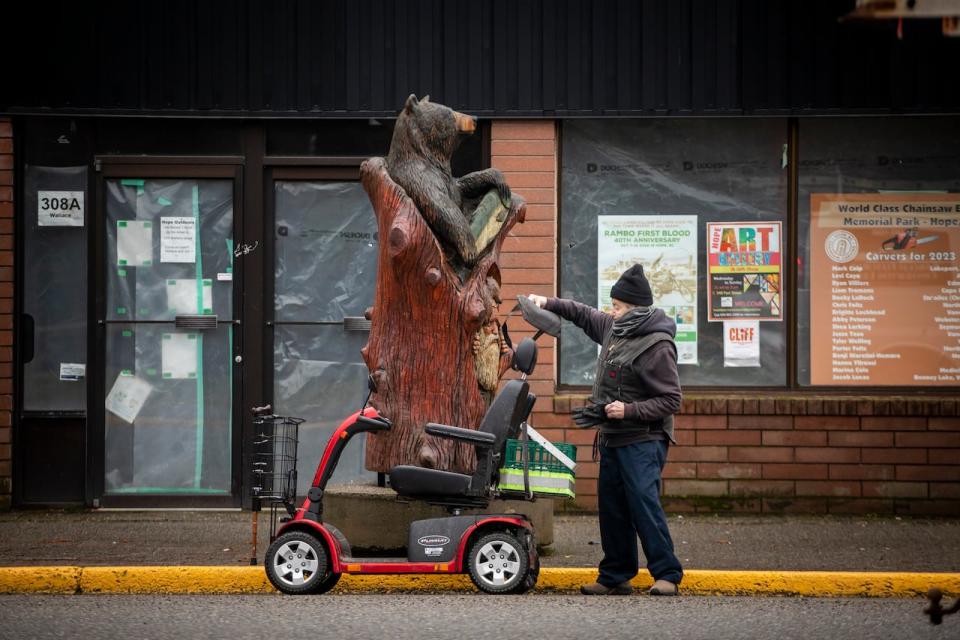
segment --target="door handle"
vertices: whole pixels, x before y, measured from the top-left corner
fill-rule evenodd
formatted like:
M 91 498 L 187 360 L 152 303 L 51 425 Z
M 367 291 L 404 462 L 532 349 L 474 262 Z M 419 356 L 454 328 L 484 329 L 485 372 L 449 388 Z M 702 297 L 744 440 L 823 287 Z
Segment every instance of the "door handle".
M 345 331 L 371 331 L 372 322 L 361 316 L 359 317 L 343 317 L 343 326 Z
M 179 329 L 206 330 L 213 330 L 217 328 L 218 322 L 218 315 L 177 315 L 175 318 L 175 326 Z

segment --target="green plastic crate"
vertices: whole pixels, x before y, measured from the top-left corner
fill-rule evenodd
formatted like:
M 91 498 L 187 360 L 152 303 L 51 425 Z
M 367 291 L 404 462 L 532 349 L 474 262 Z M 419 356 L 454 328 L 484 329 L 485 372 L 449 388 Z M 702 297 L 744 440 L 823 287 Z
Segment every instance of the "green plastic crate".
M 555 498 L 560 497 L 575 497 L 575 479 L 574 472 L 570 470 L 545 449 L 533 441 L 527 441 L 528 459 L 528 473 L 530 489 L 538 496 Z M 498 488 L 503 491 L 524 491 L 523 462 L 522 458 L 523 448 L 521 441 L 510 439 L 506 444 L 504 463 L 500 470 Z M 566 443 L 554 443 L 555 447 L 572 460 L 576 460 L 576 446 Z

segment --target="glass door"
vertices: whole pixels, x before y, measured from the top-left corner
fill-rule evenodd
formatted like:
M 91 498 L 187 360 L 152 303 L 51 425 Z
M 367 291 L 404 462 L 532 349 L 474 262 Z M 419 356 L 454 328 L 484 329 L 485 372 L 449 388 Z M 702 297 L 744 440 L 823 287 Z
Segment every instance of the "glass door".
M 144 170 L 142 178 L 134 173 L 138 168 L 125 166 L 122 178 L 105 170 L 101 191 L 105 223 L 105 306 L 102 323 L 105 327 L 104 371 L 104 496 L 119 495 L 231 495 L 233 481 L 234 313 L 233 288 L 235 168 L 223 167 L 224 177 L 166 178 Z M 217 174 L 209 169 L 200 175 Z
M 328 438 L 345 417 L 359 409 L 366 395 L 367 369 L 360 352 L 368 340 L 369 322 L 363 319 L 365 310 L 373 304 L 378 247 L 376 220 L 365 191 L 357 180 L 336 179 L 340 176 L 356 175 L 358 171 L 286 170 L 274 170 L 272 186 L 273 216 L 274 313 L 273 328 L 273 399 L 277 413 L 305 418 L 300 428 L 298 453 L 299 495 L 305 495 Z M 364 436 L 350 442 L 331 481 L 335 483 L 375 482 L 376 474 L 364 470 Z

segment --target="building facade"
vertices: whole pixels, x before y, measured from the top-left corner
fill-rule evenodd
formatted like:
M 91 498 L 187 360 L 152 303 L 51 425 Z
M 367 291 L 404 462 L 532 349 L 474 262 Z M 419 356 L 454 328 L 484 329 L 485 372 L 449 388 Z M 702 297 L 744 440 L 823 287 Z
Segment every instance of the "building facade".
M 480 117 L 479 131 L 457 152 L 454 174 L 496 166 L 529 205 L 501 253 L 505 316 L 518 294 L 558 295 L 603 307 L 617 273 L 637 260 L 645 264 L 657 301 L 678 323 L 678 352 L 685 399 L 664 481 L 664 502 L 673 510 L 960 513 L 960 216 L 960 87 L 942 73 L 960 61 L 960 39 L 943 36 L 939 21 L 843 21 L 855 3 L 682 2 L 597 0 L 440 2 L 250 2 L 35 4 L 13 17 L 18 27 L 2 56 L 15 71 L 0 93 L 0 500 L 5 505 L 242 506 L 249 501 L 249 451 L 257 433 L 246 408 L 271 401 L 279 412 L 305 417 L 299 458 L 303 483 L 335 424 L 361 404 L 365 387 L 363 312 L 372 302 L 378 238 L 370 205 L 358 181 L 362 159 L 387 154 L 395 114 L 410 92 Z M 577 508 L 595 509 L 597 465 L 589 458 L 593 433 L 575 429 L 570 413 L 588 397 L 597 348 L 567 324 L 558 340 L 541 339 L 533 425 L 550 438 L 578 444 Z M 334 481 L 370 482 L 360 441 L 348 452 Z M 530 333 L 512 318 L 511 334 Z

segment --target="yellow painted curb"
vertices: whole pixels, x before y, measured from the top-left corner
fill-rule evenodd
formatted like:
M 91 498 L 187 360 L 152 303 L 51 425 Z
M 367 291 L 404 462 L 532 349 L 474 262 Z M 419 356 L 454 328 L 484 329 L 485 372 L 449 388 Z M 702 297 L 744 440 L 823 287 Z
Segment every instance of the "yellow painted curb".
M 44 566 L 40 567 L 20 567 L 0 568 L 0 593 L 35 593 L 68 594 L 78 593 L 79 587 L 79 577 L 82 571 L 82 567 L 60 566 Z
M 84 567 L 80 580 L 80 593 L 160 593 L 169 594 L 230 593 L 234 594 L 253 593 L 268 593 L 276 591 L 268 581 L 262 567 L 196 566 L 139 566 L 135 567 Z
M 62 594 L 85 593 L 144 594 L 149 593 L 178 594 L 224 593 L 235 594 L 276 593 L 266 577 L 263 567 L 193 566 L 139 566 L 135 567 L 24 567 L 0 568 L 0 593 L 51 593 Z M 681 589 L 684 595 L 799 595 L 813 597 L 904 597 L 923 596 L 930 587 L 939 587 L 945 594 L 955 597 L 960 595 L 960 573 L 743 571 L 689 570 L 685 574 Z M 334 591 L 341 593 L 384 593 L 394 591 L 449 591 L 472 592 L 476 590 L 466 575 L 428 575 L 345 575 Z M 541 570 L 536 593 L 575 593 L 580 585 L 596 579 L 596 568 L 546 568 Z M 633 586 L 642 593 L 651 585 L 651 579 L 646 574 L 633 579 Z
M 931 587 L 939 587 L 945 594 L 960 595 L 960 573 L 859 572 L 791 571 L 737 571 L 691 570 L 685 572 L 682 587 L 684 593 L 708 595 L 713 594 L 736 595 L 798 595 L 816 597 L 905 597 L 925 595 Z

